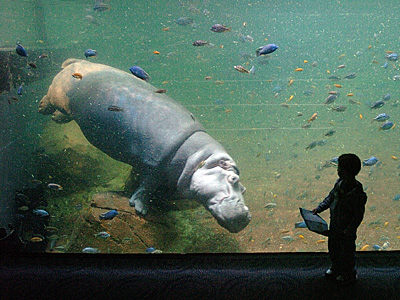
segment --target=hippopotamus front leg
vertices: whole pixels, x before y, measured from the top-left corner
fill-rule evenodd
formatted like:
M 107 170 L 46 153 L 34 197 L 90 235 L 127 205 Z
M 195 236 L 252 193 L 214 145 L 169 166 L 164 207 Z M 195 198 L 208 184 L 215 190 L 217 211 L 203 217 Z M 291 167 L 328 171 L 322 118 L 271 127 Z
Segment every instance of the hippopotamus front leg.
M 142 179 L 139 186 L 136 190 L 132 196 L 129 201 L 130 206 L 135 207 L 136 212 L 140 215 L 145 216 L 148 212 L 150 203 L 156 190 L 159 185 L 155 185 L 156 180 L 154 180 L 154 176 L 150 175 L 143 175 Z

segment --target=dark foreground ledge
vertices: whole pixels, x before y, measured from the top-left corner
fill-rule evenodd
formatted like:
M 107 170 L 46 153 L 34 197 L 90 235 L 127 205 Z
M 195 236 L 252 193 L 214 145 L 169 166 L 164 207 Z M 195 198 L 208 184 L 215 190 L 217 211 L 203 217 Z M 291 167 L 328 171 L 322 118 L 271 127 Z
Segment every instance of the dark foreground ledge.
M 400 252 L 357 252 L 357 261 L 359 281 L 353 286 L 341 287 L 323 278 L 324 271 L 329 267 L 328 253 L 205 254 L 187 254 L 183 255 L 161 254 L 127 255 L 99 254 L 10 254 L 1 256 L 0 277 L 1 299 L 187 299 L 325 299 L 399 299 L 400 291 Z

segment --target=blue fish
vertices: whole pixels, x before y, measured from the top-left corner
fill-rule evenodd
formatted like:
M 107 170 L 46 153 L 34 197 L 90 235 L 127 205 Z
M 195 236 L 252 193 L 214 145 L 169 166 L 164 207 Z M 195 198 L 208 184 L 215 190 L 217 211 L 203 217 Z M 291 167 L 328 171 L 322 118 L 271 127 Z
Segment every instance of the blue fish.
M 333 164 L 338 164 L 338 161 L 339 157 L 335 157 L 331 159 L 330 162 L 335 163 Z
M 391 97 L 390 93 L 388 93 L 386 94 L 382 97 L 383 102 L 384 101 L 388 101 L 392 98 Z
M 116 216 L 119 214 L 117 210 L 111 210 L 105 213 L 100 214 L 99 217 L 100 220 L 111 220 Z
M 377 101 L 373 104 L 372 105 L 370 108 L 372 109 L 376 109 L 382 107 L 385 103 L 384 101 L 380 100 L 378 101 Z
M 184 26 L 186 26 L 194 23 L 194 20 L 192 18 L 186 17 L 181 17 L 176 20 L 176 24 Z
M 276 44 L 267 44 L 267 45 L 260 47 L 256 50 L 256 56 L 264 55 L 269 54 L 275 51 L 279 48 Z
M 388 62 L 386 61 L 385 61 L 384 66 L 385 70 L 388 66 Z
M 96 234 L 93 235 L 96 237 L 98 237 L 104 239 L 106 239 L 111 236 L 110 235 L 109 233 L 105 231 L 102 231 Z
M 49 213 L 45 210 L 41 209 L 35 209 L 34 211 L 33 209 L 33 214 L 40 217 L 49 217 Z
M 392 200 L 395 201 L 399 201 L 400 199 L 400 194 L 398 194 L 395 196 L 394 197 Z
M 390 61 L 397 61 L 399 58 L 398 54 L 394 53 L 390 53 L 392 54 L 386 55 L 386 59 Z
M 147 248 L 145 252 L 147 253 L 151 253 L 157 250 L 153 247 L 148 247 L 150 248 Z
M 394 123 L 390 121 L 386 121 L 385 123 L 380 126 L 379 130 L 388 130 L 392 128 L 393 126 L 394 128 Z
M 27 51 L 24 48 L 19 42 L 17 42 L 16 49 L 16 53 L 21 56 L 26 57 L 28 57 Z
M 17 92 L 18 95 L 22 95 L 22 92 L 23 84 L 21 84 L 18 89 Z
M 378 115 L 372 120 L 375 120 L 381 122 L 388 120 L 390 117 L 389 115 L 385 113 L 382 113 Z
M 150 77 L 149 76 L 143 69 L 137 66 L 133 66 L 129 69 L 133 75 L 143 80 L 148 81 Z
M 83 249 L 82 252 L 83 253 L 100 253 L 100 250 L 96 249 L 98 248 L 87 247 Z
M 92 49 L 87 49 L 84 54 L 86 58 L 91 57 L 97 56 L 97 51 Z
M 373 250 L 378 251 L 382 250 L 382 247 L 378 245 L 374 245 L 372 246 Z
M 301 221 L 303 222 L 296 222 L 295 224 L 295 228 L 307 228 L 305 221 Z
M 363 163 L 362 161 L 363 166 L 371 166 L 375 165 L 378 161 L 378 159 L 376 157 L 372 156 L 371 157 L 371 158 L 363 160 Z

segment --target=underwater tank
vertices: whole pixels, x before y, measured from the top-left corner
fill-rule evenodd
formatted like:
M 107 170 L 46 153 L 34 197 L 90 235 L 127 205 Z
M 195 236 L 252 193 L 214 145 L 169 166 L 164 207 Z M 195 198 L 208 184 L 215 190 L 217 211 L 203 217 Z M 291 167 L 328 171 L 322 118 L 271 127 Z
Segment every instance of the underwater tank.
M 156 250 L 163 253 L 224 252 L 327 252 L 327 238 L 295 225 L 302 221 L 298 207 L 314 209 L 331 190 L 337 178 L 335 158 L 344 153 L 356 153 L 365 163 L 357 177 L 368 196 L 364 218 L 358 230 L 357 250 L 368 251 L 399 250 L 399 182 L 400 176 L 398 119 L 400 112 L 398 45 L 397 8 L 378 1 L 379 11 L 371 9 L 360 1 L 348 3 L 317 3 L 310 1 L 269 3 L 236 1 L 227 6 L 222 2 L 196 1 L 190 2 L 174 1 L 166 3 L 159 1 L 134 3 L 122 0 L 96 1 L 68 1 L 30 0 L 17 5 L 9 1 L 2 1 L 0 50 L 1 128 L 0 160 L 2 173 L 0 178 L 2 243 L 11 232 L 22 250 L 54 253 L 96 251 L 103 253 L 144 253 Z M 66 59 L 74 58 L 105 65 L 130 73 L 129 68 L 139 66 L 150 76 L 148 83 L 187 109 L 211 137 L 220 143 L 234 160 L 240 170 L 240 181 L 246 188 L 244 199 L 252 216 L 250 223 L 238 233 L 231 233 L 219 225 L 209 212 L 193 200 L 173 198 L 165 189 L 145 218 L 136 213 L 129 201 L 143 171 L 111 158 L 88 142 L 75 121 L 59 124 L 38 113 L 39 104 Z M 257 50 L 269 44 L 275 44 L 280 47 L 269 53 L 257 55 Z M 27 51 L 27 57 L 16 54 L 17 42 Z M 119 214 L 109 219 L 100 217 L 115 209 Z M 96 55 L 84 55 L 88 49 L 96 50 Z M 328 222 L 329 214 L 327 210 L 320 215 Z

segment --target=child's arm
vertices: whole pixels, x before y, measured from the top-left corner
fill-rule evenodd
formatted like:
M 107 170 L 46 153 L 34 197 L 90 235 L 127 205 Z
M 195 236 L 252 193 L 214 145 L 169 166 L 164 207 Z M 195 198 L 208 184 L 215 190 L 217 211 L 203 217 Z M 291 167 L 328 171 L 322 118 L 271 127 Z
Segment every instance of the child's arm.
M 322 212 L 329 208 L 333 200 L 334 199 L 333 194 L 334 189 L 332 189 L 329 194 L 325 198 L 317 207 L 312 210 L 313 214 L 321 213 Z

